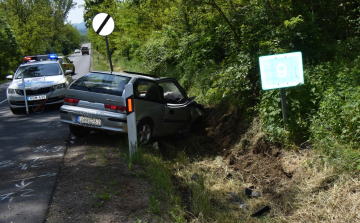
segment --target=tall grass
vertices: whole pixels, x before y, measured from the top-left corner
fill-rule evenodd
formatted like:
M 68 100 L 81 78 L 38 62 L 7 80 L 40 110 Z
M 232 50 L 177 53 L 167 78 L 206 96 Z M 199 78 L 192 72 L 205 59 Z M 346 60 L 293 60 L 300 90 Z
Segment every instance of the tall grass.
M 152 194 L 154 194 L 150 196 L 150 205 L 149 210 L 155 214 L 159 214 L 165 222 L 187 222 L 184 218 L 184 213 L 183 209 L 181 205 L 181 200 L 177 192 L 174 187 L 171 179 L 172 173 L 167 163 L 163 161 L 161 157 L 155 153 L 151 152 L 147 148 L 139 147 L 130 159 L 128 152 L 126 155 L 126 159 L 128 160 L 130 166 L 134 164 L 141 165 L 145 167 L 147 174 L 148 178 L 153 185 L 151 189 Z

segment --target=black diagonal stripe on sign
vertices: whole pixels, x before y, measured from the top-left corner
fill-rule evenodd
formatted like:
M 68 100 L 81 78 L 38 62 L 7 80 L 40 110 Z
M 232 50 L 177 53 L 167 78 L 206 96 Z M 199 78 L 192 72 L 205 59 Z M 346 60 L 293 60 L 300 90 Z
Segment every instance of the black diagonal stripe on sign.
M 97 29 L 96 33 L 99 34 L 107 22 L 110 18 L 110 15 L 107 15 L 107 16 L 103 22 L 100 26 L 98 30 Z

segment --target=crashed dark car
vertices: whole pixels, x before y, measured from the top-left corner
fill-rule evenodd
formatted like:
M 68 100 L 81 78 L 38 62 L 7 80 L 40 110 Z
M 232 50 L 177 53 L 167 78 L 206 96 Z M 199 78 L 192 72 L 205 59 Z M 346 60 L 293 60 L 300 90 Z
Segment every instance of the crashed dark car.
M 63 105 L 60 109 L 61 121 L 68 124 L 72 134 L 78 137 L 87 136 L 92 130 L 96 129 L 126 133 L 128 132 L 127 119 L 127 111 L 125 99 L 129 96 L 125 90 L 125 85 L 130 84 L 133 86 L 133 105 L 136 116 L 137 133 L 139 144 L 148 144 L 152 137 L 163 136 L 175 134 L 188 134 L 193 123 L 201 119 L 205 113 L 204 107 L 194 101 L 195 97 L 188 97 L 184 90 L 177 81 L 173 78 L 158 77 L 144 74 L 125 71 L 123 72 L 92 72 L 78 79 L 69 86 Z

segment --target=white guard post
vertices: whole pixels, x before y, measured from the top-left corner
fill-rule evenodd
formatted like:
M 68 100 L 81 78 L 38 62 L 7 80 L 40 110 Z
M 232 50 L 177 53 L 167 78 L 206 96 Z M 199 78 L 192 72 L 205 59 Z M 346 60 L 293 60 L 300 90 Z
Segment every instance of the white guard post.
M 126 102 L 127 114 L 127 120 L 128 134 L 129 148 L 130 158 L 132 159 L 133 154 L 137 151 L 137 134 L 136 119 L 134 103 L 133 87 L 133 83 L 128 83 L 130 84 L 125 85 Z
M 28 115 L 29 114 L 28 103 L 27 101 L 26 88 L 24 80 L 24 75 L 22 72 L 22 82 L 23 86 L 24 98 L 26 107 L 26 111 Z

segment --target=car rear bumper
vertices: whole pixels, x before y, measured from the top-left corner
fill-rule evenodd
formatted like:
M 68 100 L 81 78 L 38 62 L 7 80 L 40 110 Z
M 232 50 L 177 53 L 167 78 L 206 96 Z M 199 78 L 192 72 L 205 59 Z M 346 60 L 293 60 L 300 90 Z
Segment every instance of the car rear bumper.
M 98 129 L 113 131 L 127 133 L 127 115 L 125 114 L 96 110 L 88 108 L 79 107 L 68 105 L 63 105 L 60 109 L 60 117 L 62 122 L 67 124 L 83 126 Z M 101 124 L 100 125 L 96 124 L 97 125 L 82 123 L 79 122 L 79 117 L 87 117 L 85 118 L 100 120 Z

